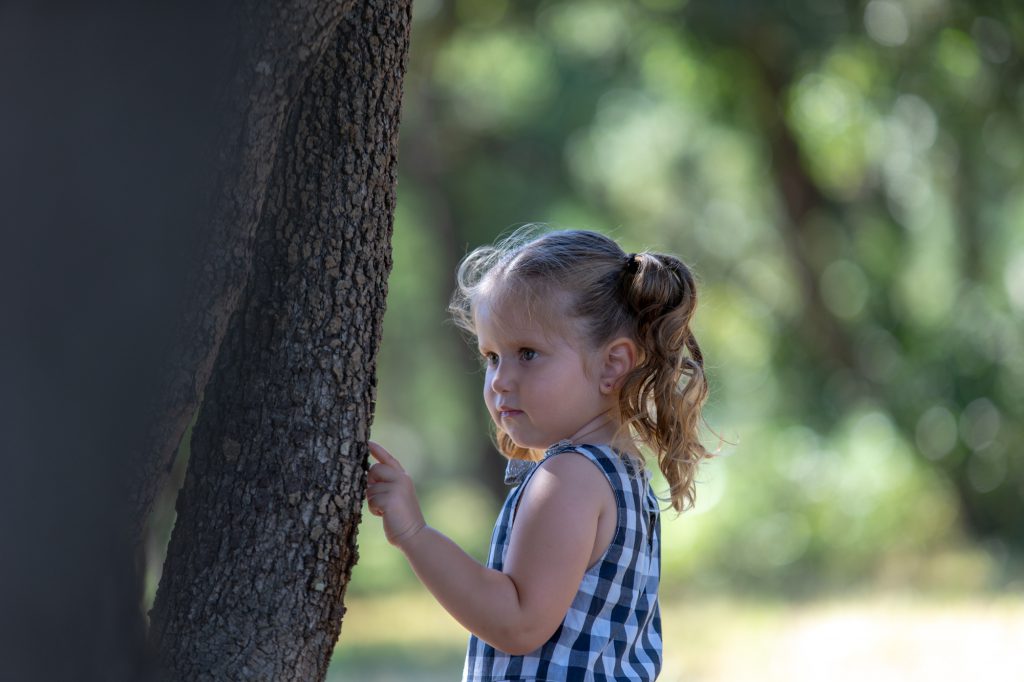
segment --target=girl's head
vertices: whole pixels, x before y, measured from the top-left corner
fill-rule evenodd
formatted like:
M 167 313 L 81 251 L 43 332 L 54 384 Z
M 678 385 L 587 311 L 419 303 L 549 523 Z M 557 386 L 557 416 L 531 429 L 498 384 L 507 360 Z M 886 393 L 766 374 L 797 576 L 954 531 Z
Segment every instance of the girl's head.
M 557 346 L 567 344 L 583 355 L 628 347 L 618 363 L 610 368 L 584 367 L 584 374 L 603 372 L 615 379 L 607 406 L 618 429 L 645 444 L 657 455 L 659 466 L 669 483 L 672 506 L 681 511 L 694 502 L 694 477 L 699 461 L 709 454 L 698 439 L 700 412 L 708 392 L 701 351 L 690 327 L 697 301 L 694 277 L 686 265 L 673 256 L 653 253 L 626 254 L 614 240 L 595 232 L 570 230 L 541 233 L 527 227 L 493 246 L 477 248 L 464 259 L 458 271 L 458 285 L 450 307 L 456 323 L 475 337 L 512 326 L 541 334 Z M 496 419 L 498 447 L 510 458 L 530 458 L 530 450 L 514 440 L 501 419 Z M 535 356 L 530 347 L 516 345 L 512 366 L 526 366 Z M 553 401 L 544 407 L 549 414 L 569 404 L 566 397 L 548 397 Z M 499 367 L 498 353 L 481 346 L 489 366 Z M 518 345 L 516 334 L 501 334 Z

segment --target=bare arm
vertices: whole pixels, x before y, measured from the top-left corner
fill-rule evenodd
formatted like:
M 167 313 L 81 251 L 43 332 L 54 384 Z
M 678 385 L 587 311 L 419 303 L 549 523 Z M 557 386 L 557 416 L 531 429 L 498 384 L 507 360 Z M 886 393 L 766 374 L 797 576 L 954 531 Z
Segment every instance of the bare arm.
M 385 532 L 390 542 L 402 550 L 416 574 L 447 611 L 466 628 L 500 650 L 513 654 L 528 653 L 545 642 L 556 630 L 571 603 L 593 553 L 599 518 L 614 501 L 608 481 L 584 456 L 566 453 L 550 460 L 533 476 L 523 495 L 512 532 L 504 573 L 487 568 L 465 553 L 455 543 L 423 522 L 412 484 L 398 462 L 380 446 L 371 443 L 371 451 L 379 462 L 371 468 L 368 489 L 371 512 L 384 517 Z

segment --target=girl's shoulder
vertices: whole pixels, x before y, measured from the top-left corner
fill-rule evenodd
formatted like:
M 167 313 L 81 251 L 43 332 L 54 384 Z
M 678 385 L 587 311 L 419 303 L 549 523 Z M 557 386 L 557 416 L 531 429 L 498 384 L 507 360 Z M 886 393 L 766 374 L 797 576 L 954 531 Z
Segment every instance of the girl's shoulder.
M 607 445 L 575 444 L 568 441 L 562 441 L 548 448 L 541 460 L 531 462 L 510 460 L 506 469 L 506 483 L 517 487 L 510 499 L 514 499 L 513 507 L 518 508 L 521 495 L 536 496 L 542 488 L 546 494 L 595 494 L 603 497 L 624 488 L 644 487 L 648 482 L 648 474 L 641 459 L 622 453 Z M 534 481 L 539 477 L 544 482 L 539 484 Z
M 610 491 L 618 508 L 659 515 L 660 503 L 651 486 L 652 473 L 640 455 L 630 455 L 608 445 L 570 444 L 559 444 L 558 450 L 550 449 L 541 463 L 551 460 L 550 465 L 561 459 L 574 464 L 565 466 L 564 477 L 578 476 L 589 481 L 591 493 L 595 490 Z M 603 487 L 596 482 L 604 478 Z
M 550 494 L 578 496 L 602 496 L 608 493 L 610 483 L 606 469 L 600 463 L 602 458 L 600 454 L 596 454 L 587 446 L 568 446 L 553 452 L 549 450 L 544 459 L 539 462 L 528 486 L 530 497 L 545 493 Z
M 622 496 L 631 497 L 642 496 L 650 486 L 650 473 L 641 459 L 621 452 L 607 445 L 575 444 L 563 442 L 549 449 L 527 478 L 531 479 L 541 476 L 548 481 L 545 485 L 579 494 L 591 494 L 606 497 L 610 492 L 613 499 Z

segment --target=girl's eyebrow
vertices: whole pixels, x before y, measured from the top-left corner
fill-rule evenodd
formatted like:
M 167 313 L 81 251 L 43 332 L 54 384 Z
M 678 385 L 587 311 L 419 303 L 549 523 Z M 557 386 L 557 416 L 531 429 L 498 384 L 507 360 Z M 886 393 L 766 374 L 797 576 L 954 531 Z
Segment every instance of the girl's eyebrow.
M 547 335 L 543 329 L 535 329 L 526 331 L 515 330 L 508 334 L 499 334 L 497 338 L 490 338 L 485 341 L 477 335 L 477 345 L 478 349 L 494 348 L 499 346 L 520 349 L 525 348 L 538 349 L 550 346 L 553 341 L 551 337 Z M 521 334 L 513 337 L 512 334 Z

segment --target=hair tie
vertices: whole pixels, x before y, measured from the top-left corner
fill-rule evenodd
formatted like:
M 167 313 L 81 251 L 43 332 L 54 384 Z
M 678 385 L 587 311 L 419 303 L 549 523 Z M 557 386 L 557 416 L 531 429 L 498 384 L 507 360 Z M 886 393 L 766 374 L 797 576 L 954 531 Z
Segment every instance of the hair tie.
M 630 274 L 636 273 L 639 268 L 639 254 L 635 253 L 626 254 L 626 259 L 624 265 L 625 271 Z

